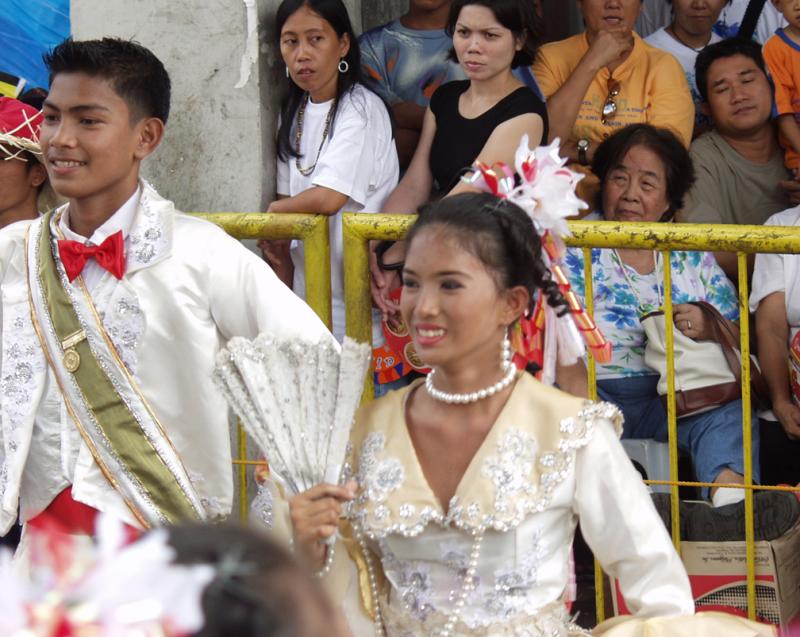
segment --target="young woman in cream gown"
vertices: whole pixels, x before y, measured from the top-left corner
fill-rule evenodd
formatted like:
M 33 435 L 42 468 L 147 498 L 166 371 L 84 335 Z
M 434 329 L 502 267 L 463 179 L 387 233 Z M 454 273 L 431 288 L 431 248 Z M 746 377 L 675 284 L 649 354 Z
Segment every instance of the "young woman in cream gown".
M 561 309 L 565 304 L 542 259 L 540 240 L 528 215 L 516 205 L 487 194 L 460 194 L 425 208 L 408 237 L 401 306 L 419 355 L 434 371 L 426 378 L 363 407 L 351 435 L 350 478 L 343 486 L 320 485 L 290 500 L 295 549 L 321 572 L 335 594 L 350 596 L 345 606 L 355 635 L 515 637 L 586 635 L 772 635 L 772 629 L 725 615 L 695 616 L 688 577 L 644 486 L 618 440 L 623 424 L 620 412 L 613 405 L 588 402 L 541 383 L 511 364 L 507 330 L 530 308 L 537 293 L 546 294 L 550 304 Z M 578 519 L 587 542 L 607 573 L 617 578 L 633 617 L 612 620 L 589 633 L 571 622 L 562 599 L 568 576 L 568 556 Z M 327 561 L 324 540 L 341 530 L 334 558 Z

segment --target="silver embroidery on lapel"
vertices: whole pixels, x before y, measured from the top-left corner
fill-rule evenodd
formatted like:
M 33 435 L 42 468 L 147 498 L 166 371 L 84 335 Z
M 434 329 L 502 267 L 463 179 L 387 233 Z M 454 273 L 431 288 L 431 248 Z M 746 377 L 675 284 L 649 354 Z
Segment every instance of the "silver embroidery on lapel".
M 17 308 L 8 318 L 6 329 L 10 335 L 8 338 L 9 346 L 4 353 L 1 368 L 3 372 L 0 381 L 0 391 L 4 415 L 2 419 L 6 447 L 12 452 L 16 451 L 18 443 L 16 432 L 25 416 L 29 414 L 31 407 L 33 383 L 35 376 L 44 373 L 45 362 L 40 350 L 38 339 L 31 323 L 28 304 Z M 15 329 L 8 329 L 11 325 Z
M 157 212 L 153 210 L 148 192 L 150 188 L 146 183 L 139 202 L 139 215 L 128 239 L 130 246 L 127 258 L 136 262 L 140 265 L 148 265 L 156 255 L 163 251 L 167 242 L 161 227 L 161 220 Z

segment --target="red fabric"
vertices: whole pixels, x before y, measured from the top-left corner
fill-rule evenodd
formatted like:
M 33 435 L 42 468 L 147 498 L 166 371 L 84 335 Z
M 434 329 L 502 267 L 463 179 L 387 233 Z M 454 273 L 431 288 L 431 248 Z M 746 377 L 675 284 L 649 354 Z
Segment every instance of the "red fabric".
M 38 143 L 40 128 L 43 118 L 41 113 L 35 108 L 12 98 L 0 97 L 0 133 L 9 134 L 21 139 L 26 139 Z
M 28 526 L 41 530 L 55 530 L 65 534 L 93 536 L 95 531 L 96 519 L 100 512 L 96 509 L 73 499 L 70 487 L 62 491 L 48 506 L 43 512 L 27 522 Z M 140 531 L 126 524 L 126 530 L 129 543 L 134 541 L 140 536 Z
M 93 256 L 97 263 L 117 278 L 121 279 L 125 271 L 124 239 L 121 230 L 109 237 L 98 246 L 87 246 L 77 241 L 65 240 L 59 240 L 58 245 L 61 259 L 70 282 L 74 280 L 82 271 L 88 259 Z

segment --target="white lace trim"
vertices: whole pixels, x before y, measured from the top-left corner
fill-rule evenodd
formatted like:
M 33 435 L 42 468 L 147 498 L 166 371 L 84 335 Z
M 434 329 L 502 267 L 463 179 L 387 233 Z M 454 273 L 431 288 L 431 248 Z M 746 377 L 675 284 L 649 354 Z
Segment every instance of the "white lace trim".
M 453 630 L 453 634 L 462 637 L 569 637 L 588 636 L 592 634 L 571 622 L 563 602 L 550 603 L 544 607 L 485 625 L 471 626 L 459 621 Z M 436 635 L 446 625 L 447 617 L 443 614 L 434 612 L 421 619 L 405 610 L 400 603 L 390 603 L 382 606 L 381 611 L 387 634 L 393 637 L 417 637 L 421 635 Z

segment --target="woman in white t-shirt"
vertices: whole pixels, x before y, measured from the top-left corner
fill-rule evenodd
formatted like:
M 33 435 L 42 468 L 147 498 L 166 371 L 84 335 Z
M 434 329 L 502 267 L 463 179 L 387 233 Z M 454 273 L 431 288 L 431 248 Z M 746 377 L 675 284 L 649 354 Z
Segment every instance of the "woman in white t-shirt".
M 758 341 L 759 360 L 770 391 L 772 410 L 760 413 L 761 456 L 764 469 L 762 477 L 765 484 L 797 484 L 800 480 L 800 254 L 772 254 L 762 253 L 756 255 L 751 294 L 749 299 L 750 311 L 756 313 L 756 330 Z M 800 227 L 800 207 L 794 207 L 773 215 L 765 222 L 766 226 Z
M 342 0 L 283 0 L 276 13 L 276 33 L 288 77 L 289 90 L 281 111 L 281 122 L 278 133 L 278 157 L 277 200 L 271 203 L 267 213 L 316 213 L 330 215 L 333 333 L 340 341 L 344 336 L 343 257 L 341 212 L 378 212 L 398 181 L 399 168 L 389 112 L 381 99 L 361 83 L 361 68 L 358 43 Z M 306 293 L 302 242 L 292 242 L 290 253 L 288 243 L 259 242 L 266 256 L 281 277 L 301 297 Z

